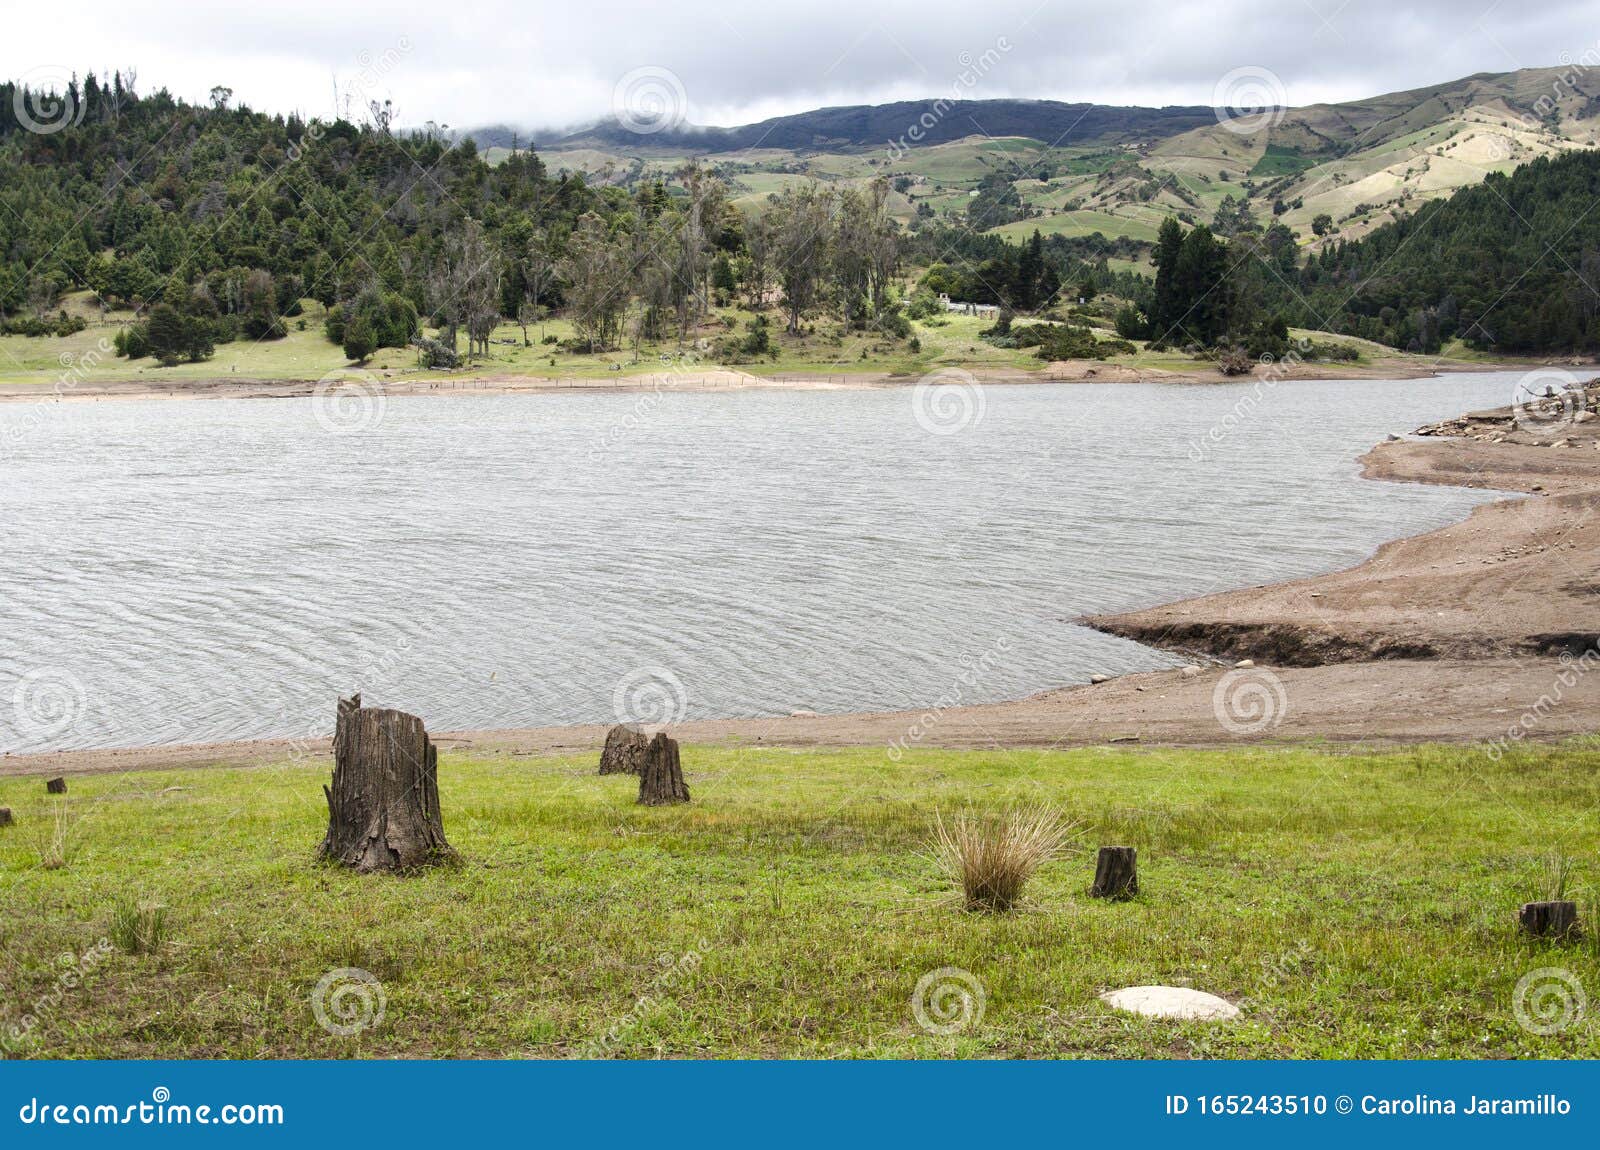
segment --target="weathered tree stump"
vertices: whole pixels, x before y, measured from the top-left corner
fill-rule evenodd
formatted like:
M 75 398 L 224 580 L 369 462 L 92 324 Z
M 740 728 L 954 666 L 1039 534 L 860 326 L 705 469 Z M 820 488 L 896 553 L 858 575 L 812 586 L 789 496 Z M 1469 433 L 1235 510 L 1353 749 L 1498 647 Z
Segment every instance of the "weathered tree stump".
M 690 795 L 682 776 L 678 743 L 663 733 L 657 733 L 647 746 L 641 771 L 638 803 L 645 805 L 665 805 L 690 801 Z
M 1136 850 L 1132 847 L 1102 847 L 1098 850 L 1095 879 L 1089 893 L 1094 897 L 1117 900 L 1130 898 L 1138 894 L 1138 884 L 1136 868 Z
M 362 707 L 359 694 L 339 701 L 333 746 L 335 763 L 331 787 L 324 787 L 329 809 L 329 826 L 319 856 L 362 872 L 407 870 L 455 858 L 455 853 L 445 839 L 437 785 L 437 754 L 420 718 L 397 710 Z
M 10 808 L 6 808 L 0 807 L 0 828 L 11 826 L 14 822 L 13 814 Z
M 629 723 L 613 726 L 608 733 L 600 758 L 599 775 L 620 774 L 639 775 L 642 771 L 649 740 L 638 725 Z
M 1520 909 L 1518 915 L 1519 924 L 1524 931 L 1535 937 L 1564 937 L 1577 927 L 1577 902 L 1561 900 L 1525 903 Z
M 64 777 L 56 777 L 46 781 L 47 794 L 65 794 L 67 790 L 67 785 Z

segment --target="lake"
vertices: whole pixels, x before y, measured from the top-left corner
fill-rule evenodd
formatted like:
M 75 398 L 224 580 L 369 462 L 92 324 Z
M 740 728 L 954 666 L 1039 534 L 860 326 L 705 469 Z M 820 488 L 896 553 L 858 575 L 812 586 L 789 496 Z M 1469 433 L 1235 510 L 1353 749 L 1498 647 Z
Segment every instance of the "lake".
M 1222 385 L 1079 384 L 832 391 L 312 399 L 80 402 L 0 405 L 0 748 L 10 751 L 304 735 L 331 731 L 336 694 L 362 690 L 366 702 L 415 710 L 435 729 L 891 709 L 1011 698 L 1104 674 L 1175 666 L 1178 658 L 1075 625 L 1075 617 L 1327 571 L 1360 561 L 1382 542 L 1456 521 L 1491 493 L 1359 480 L 1355 458 L 1387 434 L 1510 400 L 1516 372 L 1419 380 Z

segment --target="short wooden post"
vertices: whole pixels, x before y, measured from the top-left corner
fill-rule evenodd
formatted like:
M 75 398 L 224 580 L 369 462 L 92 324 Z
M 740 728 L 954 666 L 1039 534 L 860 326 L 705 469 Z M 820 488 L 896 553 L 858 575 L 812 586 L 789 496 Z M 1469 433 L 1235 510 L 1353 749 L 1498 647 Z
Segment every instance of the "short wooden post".
M 14 824 L 14 819 L 13 814 L 10 808 L 0 807 L 0 828 L 8 827 Z
M 56 777 L 46 781 L 47 794 L 65 794 L 67 790 L 67 785 L 64 777 Z
M 649 740 L 638 725 L 630 723 L 614 725 L 609 731 L 601 755 L 598 774 L 605 775 L 619 773 L 637 775 L 641 773 Z
M 1518 914 L 1519 925 L 1528 934 L 1535 937 L 1564 937 L 1577 927 L 1577 903 L 1572 900 L 1529 902 L 1521 907 Z
M 640 784 L 637 802 L 644 805 L 665 805 L 690 801 L 690 796 L 682 775 L 678 743 L 663 733 L 657 733 L 647 746 L 640 775 Z
M 1118 900 L 1130 898 L 1138 894 L 1139 889 L 1136 869 L 1136 851 L 1134 847 L 1120 846 L 1100 847 L 1098 852 L 1095 878 L 1089 893 L 1094 897 Z

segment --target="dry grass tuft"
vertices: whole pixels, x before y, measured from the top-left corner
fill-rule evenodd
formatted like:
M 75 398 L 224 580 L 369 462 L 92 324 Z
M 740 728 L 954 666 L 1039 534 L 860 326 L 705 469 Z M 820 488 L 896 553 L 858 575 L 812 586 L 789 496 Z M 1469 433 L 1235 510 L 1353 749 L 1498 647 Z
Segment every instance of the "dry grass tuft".
M 962 885 L 964 908 L 975 911 L 1000 912 L 1012 910 L 1020 900 L 1026 884 L 1041 865 L 1078 850 L 1072 839 L 1077 824 L 1066 821 L 1050 807 L 1039 805 L 1018 809 L 988 818 L 960 814 L 948 825 L 936 815 L 935 858 L 950 877 Z

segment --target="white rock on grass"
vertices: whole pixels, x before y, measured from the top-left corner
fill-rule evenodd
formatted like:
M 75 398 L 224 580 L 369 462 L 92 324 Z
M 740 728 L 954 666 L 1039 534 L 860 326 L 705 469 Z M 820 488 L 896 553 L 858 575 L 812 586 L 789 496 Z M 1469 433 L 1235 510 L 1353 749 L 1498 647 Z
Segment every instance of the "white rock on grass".
M 1217 996 L 1189 988 L 1162 986 L 1139 986 L 1103 993 L 1100 998 L 1112 1007 L 1149 1017 L 1200 1020 L 1232 1020 L 1241 1013 L 1236 1006 Z

